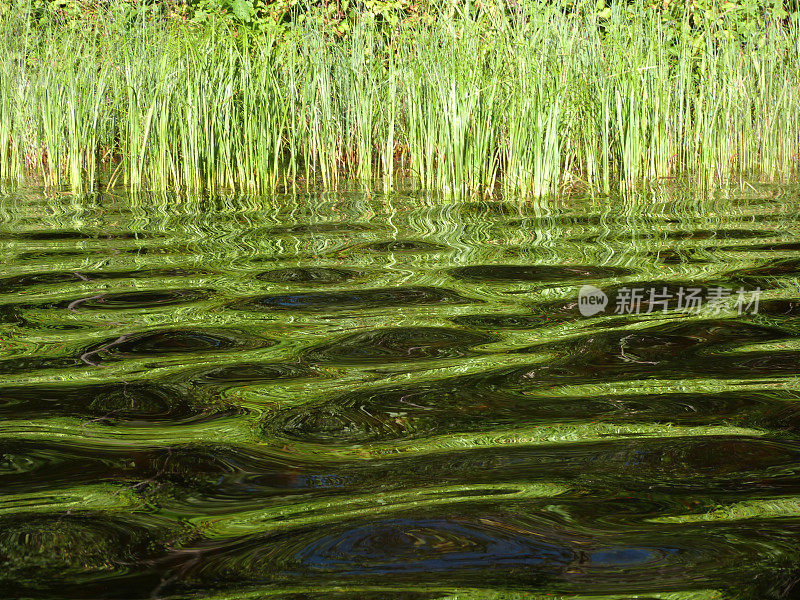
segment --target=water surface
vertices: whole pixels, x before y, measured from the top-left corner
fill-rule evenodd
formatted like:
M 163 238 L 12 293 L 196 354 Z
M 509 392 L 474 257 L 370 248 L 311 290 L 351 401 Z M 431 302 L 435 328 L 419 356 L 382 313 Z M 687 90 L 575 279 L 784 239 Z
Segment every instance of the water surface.
M 770 599 L 800 597 L 800 253 L 800 197 L 793 188 L 756 187 L 701 196 L 666 190 L 633 197 L 532 202 L 451 200 L 414 193 L 349 192 L 268 198 L 45 194 L 32 188 L 0 197 L 0 588 L 7 598 L 549 598 Z M 719 289 L 732 290 L 728 302 L 685 311 L 677 299 L 688 288 L 708 299 Z M 584 317 L 577 297 L 585 285 L 608 297 L 606 310 Z M 758 306 L 735 306 L 736 291 L 761 293 Z M 626 289 L 645 290 L 634 310 L 624 310 Z

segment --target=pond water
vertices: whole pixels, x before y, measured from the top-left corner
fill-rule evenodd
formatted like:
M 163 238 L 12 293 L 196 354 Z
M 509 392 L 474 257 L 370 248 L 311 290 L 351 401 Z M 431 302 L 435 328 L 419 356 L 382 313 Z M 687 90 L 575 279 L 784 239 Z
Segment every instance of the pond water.
M 796 189 L 749 185 L 744 192 L 695 195 L 669 189 L 631 197 L 537 202 L 450 200 L 415 192 L 373 195 L 358 191 L 268 198 L 45 194 L 35 189 L 7 192 L 0 201 L 0 585 L 3 598 L 571 598 L 752 599 L 800 597 L 800 245 L 800 196 Z

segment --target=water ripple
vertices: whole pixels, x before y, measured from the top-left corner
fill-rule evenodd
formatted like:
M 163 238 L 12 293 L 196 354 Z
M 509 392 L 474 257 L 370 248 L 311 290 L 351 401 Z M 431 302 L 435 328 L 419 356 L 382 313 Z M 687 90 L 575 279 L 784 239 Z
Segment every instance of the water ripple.
M 311 193 L 273 197 L 166 194 L 69 195 L 22 190 L 0 199 L 0 368 L 0 595 L 11 598 L 116 599 L 346 599 L 651 598 L 661 600 L 790 600 L 800 590 L 800 343 L 798 259 L 800 211 L 797 195 L 757 184 L 696 197 L 672 187 L 616 198 L 541 201 L 445 199 L 420 191 Z M 678 300 L 691 287 L 705 298 L 720 288 L 755 290 L 763 291 L 757 311 L 740 314 L 732 305 L 692 312 Z M 584 317 L 577 295 L 584 284 L 607 296 L 606 310 Z M 644 291 L 637 305 L 620 311 L 627 288 Z

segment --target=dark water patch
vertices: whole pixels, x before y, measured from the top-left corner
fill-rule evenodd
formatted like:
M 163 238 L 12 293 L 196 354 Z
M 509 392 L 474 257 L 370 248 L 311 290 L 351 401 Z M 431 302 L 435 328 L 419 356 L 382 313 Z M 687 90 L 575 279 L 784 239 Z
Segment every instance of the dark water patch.
M 260 502 L 269 497 L 318 490 L 343 488 L 346 475 L 339 466 L 337 474 L 329 468 L 300 457 L 294 460 L 278 459 L 255 448 L 246 448 L 206 443 L 169 446 L 165 447 L 89 444 L 70 439 L 60 441 L 0 440 L 0 485 L 7 494 L 51 491 L 83 484 L 122 483 L 138 493 L 150 489 L 157 493 L 161 486 L 168 486 L 174 498 L 185 497 L 187 502 L 212 513 L 217 510 L 230 511 L 235 504 L 247 501 Z
M 42 273 L 34 273 L 1 278 L 0 281 L 0 292 L 7 293 L 25 290 L 33 286 L 48 285 L 85 281 L 89 280 L 88 276 L 75 272 L 44 272 Z M 122 277 L 126 277 L 123 273 Z
M 310 367 L 301 363 L 282 363 L 264 362 L 260 363 L 252 362 L 250 363 L 238 363 L 206 369 L 192 375 L 192 381 L 197 384 L 221 385 L 230 384 L 249 384 L 256 385 L 265 383 L 313 377 L 317 376 L 318 372 Z
M 311 362 L 349 363 L 353 364 L 366 363 L 401 362 L 412 360 L 462 358 L 472 354 L 469 349 L 474 346 L 497 341 L 493 336 L 472 333 L 462 330 L 439 327 L 410 327 L 406 328 L 390 328 L 354 334 L 332 343 L 310 349 L 303 354 L 304 359 Z
M 393 253 L 397 252 L 404 253 L 441 252 L 449 249 L 448 247 L 440 244 L 416 240 L 390 240 L 392 241 L 377 242 L 365 244 L 358 246 L 359 249 L 370 252 Z
M 119 518 L 100 512 L 81 512 L 64 514 L 14 514 L 0 517 L 0 582 L 33 592 L 44 589 L 54 593 L 58 588 L 59 580 L 128 571 L 131 566 L 163 552 L 165 548 L 158 540 L 157 535 L 132 519 Z
M 772 237 L 776 236 L 776 231 L 772 230 L 731 228 L 722 228 L 713 230 L 696 229 L 664 232 L 663 238 L 669 240 L 698 240 L 719 239 L 728 240 L 751 239 L 760 239 Z
M 699 252 L 696 250 L 682 250 L 680 251 L 672 249 L 659 249 L 659 250 L 647 253 L 646 255 L 654 258 L 664 264 L 674 265 L 689 264 L 694 264 L 699 265 L 712 263 L 709 259 L 703 256 L 698 256 Z M 708 249 L 703 253 L 708 255 Z
M 504 481 L 508 484 L 517 481 L 560 481 L 575 486 L 619 492 L 649 489 L 669 492 L 672 485 L 709 493 L 730 492 L 752 492 L 753 478 L 757 478 L 761 490 L 767 493 L 773 485 L 784 493 L 800 490 L 800 470 L 797 462 L 800 452 L 797 442 L 777 441 L 754 437 L 717 435 L 663 438 L 637 438 L 589 443 L 554 443 L 531 447 L 509 446 L 496 448 L 428 454 L 423 462 L 408 458 L 396 459 L 393 465 L 374 465 L 373 476 L 387 468 L 403 469 L 405 464 L 415 464 L 413 477 L 419 481 L 435 481 L 441 485 L 458 482 L 475 484 Z
M 357 490 L 359 485 L 374 485 L 376 481 L 372 473 L 357 464 L 339 462 L 318 462 L 309 457 L 301 455 L 274 456 L 256 446 L 247 447 L 218 444 L 203 444 L 174 447 L 143 453 L 130 477 L 138 479 L 143 489 L 151 490 L 154 499 L 188 514 L 227 515 L 244 510 L 261 510 L 269 506 L 283 506 L 288 498 L 314 498 L 326 495 L 348 495 Z M 386 476 L 383 472 L 376 476 Z
M 533 230 L 544 228 L 575 226 L 598 226 L 607 225 L 606 221 L 606 217 L 596 214 L 585 214 L 575 213 L 573 214 L 556 214 L 548 216 L 530 216 L 519 219 L 515 219 L 507 221 L 506 226 L 516 228 L 527 228 Z
M 785 317 L 800 317 L 800 299 L 796 298 L 792 299 L 768 299 L 759 301 L 759 313 L 770 316 Z
M 151 308 L 163 306 L 171 306 L 196 302 L 209 298 L 214 290 L 195 288 L 152 290 L 103 294 L 85 299 L 70 303 L 69 307 L 74 308 L 79 305 L 81 309 L 128 309 Z
M 351 489 L 388 490 L 417 485 L 496 484 L 512 485 L 516 482 L 563 482 L 572 487 L 618 492 L 658 488 L 669 494 L 672 485 L 705 493 L 729 492 L 739 494 L 752 492 L 753 478 L 757 479 L 761 493 L 797 493 L 800 489 L 799 448 L 796 442 L 776 441 L 754 437 L 717 435 L 709 436 L 622 439 L 598 442 L 548 443 L 530 447 L 510 445 L 470 450 L 457 450 L 425 454 L 424 459 L 412 456 L 371 461 L 367 464 L 348 463 L 308 466 L 295 472 L 296 486 L 341 493 Z
M 19 305 L 9 304 L 0 305 L 0 324 L 9 324 L 23 327 L 28 326 L 29 323 L 22 315 L 21 309 Z
M 681 393 L 601 396 L 553 396 L 525 394 L 470 376 L 438 381 L 414 387 L 392 387 L 348 393 L 325 401 L 313 402 L 279 412 L 269 417 L 262 425 L 266 435 L 321 444 L 343 444 L 397 441 L 407 439 L 531 426 L 546 426 L 559 423 L 631 423 L 729 426 L 732 422 L 747 426 L 763 426 L 795 432 L 800 424 L 800 403 L 790 394 L 770 394 L 755 392 L 702 393 L 692 394 Z
M 0 440 L 0 484 L 5 493 L 28 493 L 57 490 L 75 485 L 127 481 L 136 474 L 137 465 L 142 468 L 144 455 L 134 449 L 121 449 L 97 448 L 68 442 L 48 441 L 22 441 Z M 141 478 L 152 476 L 154 472 L 148 471 Z
M 710 376 L 720 380 L 746 380 L 756 382 L 785 384 L 790 383 L 789 377 L 798 375 L 800 353 L 791 351 L 734 353 L 709 356 L 700 355 L 695 357 L 688 353 L 682 358 L 667 358 L 663 353 L 680 349 L 680 341 L 657 340 L 650 338 L 640 338 L 637 345 L 621 345 L 618 352 L 588 354 L 585 360 L 579 359 L 556 361 L 531 367 L 520 373 L 519 386 L 534 391 L 538 389 L 549 389 L 556 386 L 644 379 L 681 380 L 691 381 L 703 379 Z
M 732 281 L 739 282 L 751 286 L 760 286 L 768 289 L 774 287 L 775 279 L 779 280 L 800 277 L 800 259 L 796 258 L 782 258 L 772 260 L 765 264 L 759 266 L 736 270 L 729 273 L 728 275 Z
M 9 375 L 21 375 L 42 370 L 55 370 L 86 366 L 78 357 L 20 357 L 0 360 L 0 374 Z
M 193 531 L 165 519 L 137 514 L 113 514 L 107 511 L 69 511 L 61 514 L 20 513 L 0 518 L 4 532 L 0 534 L 0 581 L 5 597 L 74 600 L 85 600 L 89 598 L 112 598 L 122 600 L 141 600 L 160 596 L 165 582 L 163 572 L 159 572 L 158 566 L 166 564 L 170 556 L 176 554 L 176 547 L 192 539 Z
M 32 287 L 60 284 L 115 280 L 135 279 L 184 277 L 206 275 L 210 273 L 206 271 L 177 268 L 167 268 L 163 269 L 150 269 L 126 271 L 61 271 L 33 273 L 0 278 L 0 293 L 8 293 L 26 290 Z
M 324 532 L 310 528 L 296 529 L 283 533 L 260 535 L 199 548 L 204 561 L 190 571 L 194 578 L 267 582 L 288 577 L 316 580 L 363 577 L 373 585 L 382 578 L 386 581 L 437 584 L 444 582 L 467 586 L 477 586 L 519 573 L 529 585 L 541 585 L 553 575 L 566 569 L 574 557 L 568 541 L 543 535 L 525 534 L 491 517 L 480 519 L 409 516 L 351 523 L 335 523 Z
M 296 267 L 290 268 L 276 269 L 260 273 L 255 276 L 259 280 L 278 283 L 326 284 L 334 284 L 344 282 L 360 276 L 363 272 L 347 269 L 319 267 Z
M 183 386 L 146 383 L 118 383 L 95 385 L 63 384 L 0 388 L 0 419 L 30 419 L 60 416 L 74 416 L 85 417 L 102 424 L 143 426 L 175 423 L 202 415 L 209 416 L 189 395 L 189 391 Z
M 262 338 L 234 329 L 209 328 L 187 329 L 162 329 L 122 335 L 87 347 L 80 353 L 80 359 L 89 364 L 102 360 L 128 358 L 149 357 L 202 353 L 240 351 L 258 348 L 264 348 L 274 345 L 275 341 Z
M 46 230 L 44 231 L 6 232 L 0 235 L 0 240 L 41 241 L 67 241 L 96 240 L 100 239 L 107 240 L 128 240 L 151 239 L 154 237 L 152 233 L 146 233 L 114 230 L 93 232 L 74 230 Z
M 288 591 L 268 596 L 269 600 L 434 600 L 447 598 L 446 592 L 439 592 L 435 591 L 427 592 L 400 589 L 392 590 L 385 588 L 379 591 L 364 590 L 364 589 L 349 591 L 333 591 L 325 589 L 317 589 L 312 592 Z M 263 592 L 265 588 L 264 584 L 256 584 L 254 590 Z M 232 583 L 238 593 L 243 593 L 241 586 Z
M 731 379 L 742 378 L 759 379 L 774 378 L 778 380 L 800 374 L 800 351 L 753 351 L 716 356 L 714 360 L 705 361 L 691 370 L 688 374 L 707 375 L 713 375 L 719 378 L 727 378 Z
M 590 334 L 563 341 L 547 342 L 516 351 L 522 353 L 552 349 L 576 360 L 587 361 L 593 356 L 608 363 L 621 360 L 627 362 L 656 365 L 660 361 L 672 361 L 693 355 L 701 350 L 719 350 L 747 344 L 780 340 L 795 337 L 792 332 L 776 327 L 758 325 L 735 319 L 706 319 L 687 322 L 680 321 L 634 330 L 615 330 Z
M 529 211 L 531 208 L 523 204 L 493 201 L 469 202 L 466 201 L 457 205 L 460 213 L 466 216 L 474 216 L 489 217 L 494 220 L 494 219 L 506 217 L 519 217 Z
M 370 231 L 376 228 L 368 223 L 362 223 L 354 222 L 350 223 L 332 222 L 316 223 L 290 225 L 271 228 L 268 233 L 275 235 L 281 235 L 290 234 L 294 235 L 311 234 L 331 234 Z
M 712 345 L 733 344 L 738 345 L 779 340 L 794 337 L 792 333 L 778 327 L 767 326 L 734 319 L 705 319 L 689 322 L 671 323 L 648 328 L 644 331 L 657 334 L 665 333 L 690 337 L 705 345 Z
M 25 308 L 53 308 L 66 309 L 74 311 L 83 310 L 124 310 L 147 309 L 172 306 L 197 302 L 211 297 L 214 291 L 206 288 L 186 288 L 182 289 L 166 289 L 97 294 L 92 296 L 51 304 L 25 305 Z
M 544 309 L 535 313 L 495 314 L 485 314 L 461 315 L 451 318 L 451 321 L 457 325 L 472 328 L 490 330 L 499 330 L 506 329 L 519 330 L 534 329 L 554 326 L 577 318 L 578 314 L 577 302 L 572 303 L 554 303 L 549 305 L 550 309 Z
M 22 252 L 17 254 L 17 259 L 21 261 L 35 260 L 48 259 L 81 258 L 85 256 L 85 252 L 81 251 L 67 250 L 40 250 L 36 251 Z
M 789 374 L 793 371 L 792 362 L 795 352 L 768 352 L 771 358 L 761 356 L 755 352 L 729 354 L 733 348 L 743 345 L 791 338 L 795 334 L 776 327 L 761 326 L 735 320 L 710 320 L 672 323 L 631 331 L 613 331 L 581 336 L 573 340 L 541 344 L 517 350 L 517 353 L 551 351 L 555 355 L 553 359 L 518 371 L 518 382 L 542 386 L 564 384 L 570 381 L 610 381 L 616 379 L 655 378 L 671 379 L 682 378 L 689 379 L 711 374 L 730 379 L 742 377 L 750 367 L 749 376 L 759 378 Z
M 40 241 L 83 240 L 88 239 L 92 239 L 91 235 L 85 232 L 64 230 L 58 231 L 52 229 L 47 231 L 35 231 L 12 233 L 5 233 L 0 239 L 13 240 Z
M 376 288 L 346 291 L 306 292 L 290 294 L 255 296 L 231 303 L 229 307 L 235 310 L 254 311 L 289 310 L 314 311 L 329 311 L 378 308 L 393 306 L 478 303 L 482 300 L 465 297 L 449 289 L 419 286 L 414 287 Z
M 776 243 L 744 244 L 719 246 L 715 249 L 721 251 L 744 252 L 781 252 L 800 251 L 800 242 L 777 242 Z
M 465 519 L 419 519 L 391 519 L 354 526 L 320 537 L 293 555 L 300 568 L 323 572 L 332 570 L 342 575 L 365 573 L 384 574 L 401 572 L 431 577 L 453 570 L 461 571 L 490 567 L 494 569 L 511 566 L 533 568 L 541 574 L 562 571 L 576 557 L 569 547 L 518 534 L 501 523 L 471 522 Z
M 762 493 L 779 490 L 784 494 L 800 493 L 800 449 L 796 443 L 741 436 L 703 436 L 667 438 L 636 438 L 587 443 L 552 443 L 529 447 L 513 445 L 425 454 L 424 461 L 414 456 L 358 461 L 315 462 L 302 456 L 272 457 L 258 450 L 210 445 L 147 449 L 95 448 L 53 443 L 7 442 L 0 447 L 0 481 L 8 493 L 58 489 L 63 486 L 110 481 L 127 481 L 134 485 L 146 483 L 157 492 L 160 484 L 171 483 L 169 497 L 198 513 L 224 513 L 238 505 L 240 511 L 271 498 L 277 501 L 287 494 L 346 494 L 354 492 L 401 490 L 409 486 L 495 484 L 511 485 L 526 481 L 561 482 L 603 490 L 629 491 L 662 488 L 671 494 L 670 486 L 680 486 L 710 493 L 751 491 L 755 477 Z
M 762 519 L 736 527 L 722 523 L 651 526 L 647 531 L 608 532 L 589 527 L 559 526 L 540 514 L 524 515 L 509 513 L 495 507 L 462 506 L 457 517 L 437 510 L 330 524 L 325 529 L 301 528 L 203 544 L 196 549 L 204 559 L 189 567 L 192 579 L 270 583 L 288 578 L 304 581 L 354 581 L 382 585 L 407 583 L 474 587 L 524 593 L 533 590 L 568 590 L 578 593 L 588 586 L 623 599 L 633 592 L 637 598 L 649 598 L 641 593 L 661 594 L 665 590 L 693 590 L 699 586 L 728 588 L 736 580 L 753 592 L 754 575 L 766 566 L 759 549 L 770 548 L 783 564 L 797 556 L 791 536 L 800 532 L 800 519 L 783 522 L 784 533 L 772 529 L 765 535 L 761 529 L 770 522 Z M 695 574 L 701 570 L 704 579 L 698 583 Z M 659 575 L 656 582 L 651 576 L 655 569 Z
M 761 240 L 776 237 L 778 232 L 771 230 L 744 229 L 738 228 L 717 229 L 719 230 L 699 229 L 691 229 L 667 231 L 636 231 L 617 234 L 612 236 L 614 240 L 619 241 L 647 240 L 662 241 L 699 241 L 720 239 L 721 240 L 746 240 L 750 239 Z M 676 221 L 666 220 L 664 224 L 675 223 Z
M 339 401 L 288 409 L 270 418 L 264 426 L 266 436 L 277 435 L 284 438 L 322 444 L 349 444 L 375 441 L 411 438 L 415 430 L 419 430 L 426 415 L 412 420 L 405 418 L 408 408 L 401 405 L 399 413 L 392 413 L 388 408 L 371 404 L 368 401 L 360 404 L 357 400 L 343 399 Z M 431 419 L 427 421 L 425 431 L 432 434 L 439 431 L 446 434 L 447 428 L 436 429 L 435 415 L 430 415 Z
M 233 329 L 211 328 L 187 329 L 154 330 L 117 336 L 81 349 L 74 356 L 25 356 L 0 360 L 0 374 L 23 374 L 28 372 L 52 369 L 66 369 L 83 366 L 95 366 L 102 361 L 129 358 L 140 358 L 190 354 L 224 353 L 270 347 L 276 344 L 275 341 Z M 30 324 L 18 319 L 13 324 L 25 326 Z M 10 312 L 9 317 L 14 318 L 16 313 Z M 66 324 L 63 329 L 72 327 Z M 71 326 L 77 330 L 81 327 Z
M 795 435 L 800 435 L 800 398 L 796 396 L 785 401 L 777 402 L 773 402 L 766 406 L 761 410 L 752 412 L 746 420 L 746 424 L 756 427 L 771 430 L 781 430 L 790 432 Z
M 457 267 L 451 270 L 450 274 L 457 279 L 481 281 L 522 281 L 549 282 L 605 279 L 609 277 L 620 277 L 631 274 L 630 270 L 617 267 L 597 267 L 589 265 L 481 265 L 476 265 L 469 267 Z

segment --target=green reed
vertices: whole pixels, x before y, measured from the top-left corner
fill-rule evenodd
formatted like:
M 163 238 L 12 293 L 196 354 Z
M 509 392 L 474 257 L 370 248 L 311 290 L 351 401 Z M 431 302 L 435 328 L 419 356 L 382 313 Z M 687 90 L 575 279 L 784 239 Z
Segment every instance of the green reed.
M 44 30 L 31 28 L 24 13 L 14 14 L 0 25 L 0 179 L 39 178 L 47 185 L 91 190 L 101 183 L 141 189 L 234 189 L 264 192 L 283 186 L 335 187 L 347 179 L 390 183 L 395 176 L 415 178 L 423 188 L 486 194 L 505 193 L 539 196 L 577 188 L 604 191 L 637 186 L 663 178 L 681 177 L 705 186 L 725 183 L 733 177 L 781 179 L 795 172 L 800 145 L 800 35 L 796 26 L 776 21 L 746 39 L 731 35 L 723 18 L 703 27 L 671 26 L 645 5 L 634 11 L 615 9 L 609 17 L 565 12 L 555 4 L 528 13 L 479 11 L 468 3 L 428 25 L 400 25 L 390 29 L 366 14 L 342 40 L 311 19 L 283 34 L 233 30 L 221 24 L 194 29 L 172 22 L 100 23 L 91 31 L 55 27 Z

